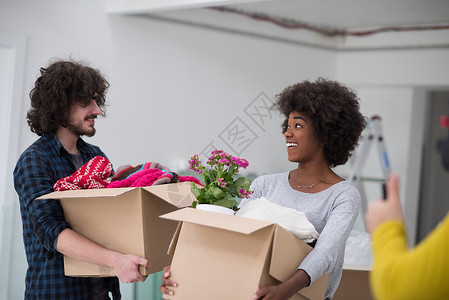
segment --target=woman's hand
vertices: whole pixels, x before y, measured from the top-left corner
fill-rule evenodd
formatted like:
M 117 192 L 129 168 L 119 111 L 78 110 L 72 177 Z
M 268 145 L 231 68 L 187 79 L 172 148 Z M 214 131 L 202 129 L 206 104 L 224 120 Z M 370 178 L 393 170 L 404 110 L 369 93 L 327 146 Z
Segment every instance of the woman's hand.
M 299 269 L 286 281 L 276 286 L 265 286 L 261 288 L 257 291 L 253 297 L 254 300 L 258 299 L 269 300 L 287 300 L 291 298 L 295 293 L 310 284 L 310 278 L 308 274 L 303 270 Z
M 380 199 L 370 203 L 367 211 L 365 215 L 365 220 L 368 232 L 373 233 L 377 228 L 380 225 L 386 221 L 392 220 L 396 220 L 402 222 L 404 221 L 399 195 L 399 178 L 397 174 L 392 174 L 388 179 L 386 185 L 387 196 L 386 199 Z
M 163 294 L 172 295 L 174 294 L 173 290 L 172 290 L 166 287 L 177 287 L 178 285 L 177 283 L 170 280 L 169 281 L 170 273 L 171 271 L 170 266 L 165 266 L 163 270 L 164 272 L 162 277 L 162 281 L 160 286 L 159 287 L 159 291 L 163 292 L 161 293 Z
M 289 299 L 292 295 L 288 295 L 290 294 L 280 286 L 282 285 L 277 285 L 279 286 L 265 286 L 259 289 L 253 297 L 254 300 L 258 299 L 269 300 L 285 300 Z

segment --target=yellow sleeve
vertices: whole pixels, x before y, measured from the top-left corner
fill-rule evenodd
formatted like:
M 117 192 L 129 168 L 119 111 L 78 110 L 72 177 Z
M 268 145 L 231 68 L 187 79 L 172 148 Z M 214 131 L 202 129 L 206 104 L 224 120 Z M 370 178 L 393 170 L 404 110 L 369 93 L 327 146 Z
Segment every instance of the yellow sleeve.
M 407 249 L 406 238 L 406 234 L 402 223 L 395 221 L 386 222 L 377 228 L 372 237 L 372 244 L 374 256 L 373 269 L 370 275 L 371 288 L 376 299 L 381 300 L 397 300 L 430 299 L 434 300 L 443 299 L 449 299 L 449 215 L 446 216 L 442 223 L 424 240 L 413 249 Z

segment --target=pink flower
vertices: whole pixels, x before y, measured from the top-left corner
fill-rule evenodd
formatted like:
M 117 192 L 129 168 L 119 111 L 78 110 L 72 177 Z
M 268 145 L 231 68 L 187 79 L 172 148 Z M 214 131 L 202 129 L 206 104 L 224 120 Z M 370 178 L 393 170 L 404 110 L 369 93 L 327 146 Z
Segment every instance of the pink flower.
M 198 155 L 193 155 L 189 161 L 189 169 L 190 169 L 199 173 L 200 174 L 201 174 L 204 167 L 202 166 L 200 161 Z
M 224 158 L 220 159 L 218 161 L 219 164 L 228 165 L 229 165 L 230 161 L 228 159 Z
M 234 180 L 234 176 L 238 173 L 240 168 L 246 168 L 249 164 L 247 160 L 245 159 L 233 156 L 221 150 L 216 149 L 211 151 L 211 154 L 206 163 L 209 167 L 202 165 L 198 155 L 192 155 L 189 161 L 189 169 L 204 175 L 205 186 L 202 190 L 192 189 L 199 195 L 194 195 L 201 198 L 202 203 L 213 203 L 214 201 L 224 199 L 223 194 L 227 195 L 227 199 L 236 197 L 243 198 L 247 198 L 253 193 L 249 189 L 251 181 L 242 177 Z M 222 192 L 218 193 L 216 188 L 219 188 Z
M 220 186 L 225 187 L 226 187 L 226 183 L 223 178 L 218 178 L 217 181 Z

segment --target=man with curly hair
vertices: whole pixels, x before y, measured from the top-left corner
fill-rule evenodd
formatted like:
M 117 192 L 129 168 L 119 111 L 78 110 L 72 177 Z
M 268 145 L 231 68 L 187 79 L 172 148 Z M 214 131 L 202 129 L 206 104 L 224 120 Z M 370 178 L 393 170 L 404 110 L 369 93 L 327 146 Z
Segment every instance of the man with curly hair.
M 297 163 L 297 169 L 281 173 L 260 176 L 253 181 L 251 188 L 254 192 L 250 199 L 241 200 L 240 208 L 253 199 L 263 197 L 276 204 L 303 212 L 319 233 L 319 238 L 310 246 L 315 247 L 301 263 L 294 274 L 286 281 L 278 285 L 261 287 L 255 294 L 253 299 L 273 300 L 289 300 L 295 293 L 311 284 L 325 274 L 329 274 L 325 296 L 326 300 L 332 299 L 341 279 L 346 241 L 358 215 L 360 204 L 360 194 L 354 186 L 336 174 L 332 168 L 346 163 L 358 143 L 361 134 L 366 124 L 365 119 L 360 112 L 358 98 L 354 92 L 340 83 L 320 78 L 314 82 L 306 81 L 287 87 L 277 96 L 276 107 L 286 118 L 281 128 L 285 138 L 288 157 L 289 161 Z M 160 291 L 166 294 L 175 294 L 172 288 L 179 284 L 170 280 L 170 270 L 169 266 L 164 269 Z
M 95 132 L 95 119 L 101 115 L 105 115 L 105 97 L 109 84 L 99 71 L 81 63 L 72 61 L 57 60 L 45 68 L 40 69 L 41 74 L 30 93 L 31 107 L 27 114 L 27 121 L 32 132 L 41 137 L 24 151 L 17 162 L 14 172 L 14 185 L 19 197 L 23 229 L 23 237 L 28 265 L 26 276 L 25 299 L 109 299 L 109 292 L 115 300 L 121 298 L 118 279 L 126 283 L 146 280 L 138 271 L 138 265 L 149 266 L 149 262 L 142 257 L 115 252 L 90 241 L 71 229 L 65 218 L 60 202 L 54 199 L 46 200 L 35 200 L 40 196 L 53 191 L 53 185 L 60 179 L 70 175 L 95 156 L 106 156 L 99 147 L 86 143 L 80 136 L 93 136 Z M 100 278 L 68 277 L 64 275 L 63 255 L 89 262 L 113 268 L 118 278 Z

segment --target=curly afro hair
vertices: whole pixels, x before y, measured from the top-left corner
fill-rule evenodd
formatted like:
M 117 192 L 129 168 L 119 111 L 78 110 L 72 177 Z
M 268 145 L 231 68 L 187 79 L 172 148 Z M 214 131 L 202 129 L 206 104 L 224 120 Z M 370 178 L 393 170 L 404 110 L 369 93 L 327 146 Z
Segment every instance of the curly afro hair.
M 49 65 L 47 68 L 40 68 L 41 76 L 37 78 L 34 88 L 30 91 L 31 107 L 27 114 L 27 121 L 31 131 L 40 136 L 46 133 L 55 133 L 59 126 L 66 127 L 69 125 L 70 117 L 70 109 L 75 104 L 79 104 L 84 107 L 89 105 L 91 100 L 94 99 L 102 112 L 103 117 L 105 114 L 105 108 L 106 102 L 105 97 L 109 84 L 99 71 L 90 67 L 77 62 L 58 60 Z
M 316 138 L 324 147 L 324 153 L 331 168 L 346 163 L 357 145 L 361 134 L 366 124 L 366 120 L 359 110 L 359 100 L 355 92 L 337 82 L 327 80 L 319 77 L 316 82 L 304 81 L 288 87 L 284 89 L 281 93 L 277 95 L 276 103 L 276 107 L 286 118 L 282 126 L 283 134 L 287 129 L 287 123 L 289 114 L 293 111 L 303 113 L 309 117 L 312 121 Z

